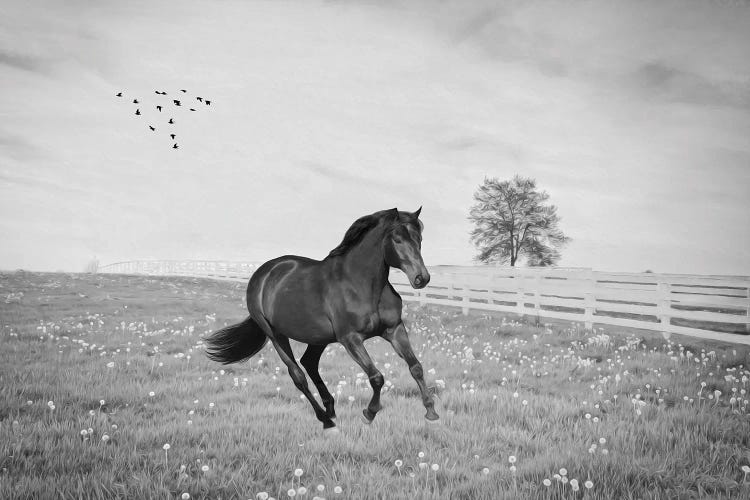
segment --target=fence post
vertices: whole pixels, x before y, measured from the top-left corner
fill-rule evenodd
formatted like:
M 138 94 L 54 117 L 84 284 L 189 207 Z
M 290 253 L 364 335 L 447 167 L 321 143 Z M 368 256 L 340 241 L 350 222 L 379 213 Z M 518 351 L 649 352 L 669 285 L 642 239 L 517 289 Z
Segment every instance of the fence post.
M 660 323 L 662 334 L 668 339 L 671 332 L 671 286 L 669 282 L 664 281 L 665 278 L 659 277 L 657 283 L 658 301 L 657 305 L 658 317 Z
M 593 323 L 595 307 L 595 297 L 594 295 L 596 282 L 592 269 L 587 269 L 584 274 L 585 283 L 584 300 L 584 328 L 588 330 L 593 330 Z
M 524 288 L 525 282 L 525 277 L 523 276 L 514 268 L 512 274 L 517 286 L 516 309 L 518 314 L 525 315 L 525 292 Z
M 462 298 L 462 311 L 464 315 L 469 315 L 469 306 L 470 302 L 469 291 L 470 287 L 467 282 L 468 280 L 465 276 L 463 281 Z
M 534 311 L 538 317 L 541 313 L 541 307 L 540 302 L 542 278 L 541 273 L 536 273 L 534 281 L 534 293 L 533 297 Z

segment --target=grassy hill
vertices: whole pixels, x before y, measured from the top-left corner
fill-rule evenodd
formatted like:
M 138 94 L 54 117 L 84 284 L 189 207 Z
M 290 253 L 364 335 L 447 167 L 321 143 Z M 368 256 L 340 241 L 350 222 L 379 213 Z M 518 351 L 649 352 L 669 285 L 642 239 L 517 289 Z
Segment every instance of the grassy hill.
M 302 401 L 274 350 L 268 347 L 246 364 L 222 367 L 206 360 L 200 336 L 245 317 L 244 284 L 187 278 L 16 272 L 0 274 L 0 498 L 200 498 L 287 498 L 291 488 L 298 498 L 699 498 L 738 498 L 750 496 L 750 477 L 741 468 L 750 465 L 748 384 L 750 353 L 747 347 L 670 341 L 615 331 L 584 332 L 579 326 L 527 325 L 508 316 L 475 315 L 410 305 L 404 316 L 429 385 L 436 392 L 441 425 L 426 425 L 418 392 L 406 366 L 381 339 L 366 344 L 388 383 L 382 398 L 384 409 L 369 427 L 359 420 L 371 390 L 358 367 L 338 344 L 328 348 L 321 361 L 321 374 L 336 397 L 340 435 L 325 436 L 307 401 Z

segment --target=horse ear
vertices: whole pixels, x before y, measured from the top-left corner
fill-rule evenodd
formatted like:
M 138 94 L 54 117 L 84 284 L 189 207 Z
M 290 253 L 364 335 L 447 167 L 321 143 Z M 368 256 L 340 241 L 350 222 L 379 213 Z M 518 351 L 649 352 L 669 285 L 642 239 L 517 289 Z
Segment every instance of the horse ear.
M 419 209 L 412 214 L 412 218 L 417 219 L 419 216 L 421 212 L 422 208 L 422 206 L 420 206 Z

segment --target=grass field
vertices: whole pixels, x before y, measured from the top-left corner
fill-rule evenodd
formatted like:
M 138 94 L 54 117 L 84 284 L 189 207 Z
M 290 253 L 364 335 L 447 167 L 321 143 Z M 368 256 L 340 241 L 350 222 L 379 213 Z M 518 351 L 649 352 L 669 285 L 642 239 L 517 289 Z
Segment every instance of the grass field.
M 621 498 L 750 498 L 750 451 L 750 405 L 748 401 L 750 354 L 747 347 L 661 339 L 658 335 L 639 336 L 619 330 L 586 332 L 578 326 L 529 326 L 509 316 L 471 315 L 409 305 L 404 318 L 436 399 L 441 424 L 427 425 L 417 389 L 406 366 L 380 338 L 368 342 L 368 349 L 387 380 L 382 411 L 369 427 L 359 417 L 372 392 L 358 366 L 337 346 L 330 346 L 321 360 L 321 372 L 337 400 L 339 435 L 325 436 L 308 403 L 303 401 L 275 352 L 269 346 L 246 364 L 223 367 L 206 360 L 200 336 L 245 317 L 244 284 L 183 278 L 23 273 L 0 274 L 0 499 L 33 498 L 259 498 L 294 499 L 437 498 L 497 499 L 534 498 L 604 499 Z

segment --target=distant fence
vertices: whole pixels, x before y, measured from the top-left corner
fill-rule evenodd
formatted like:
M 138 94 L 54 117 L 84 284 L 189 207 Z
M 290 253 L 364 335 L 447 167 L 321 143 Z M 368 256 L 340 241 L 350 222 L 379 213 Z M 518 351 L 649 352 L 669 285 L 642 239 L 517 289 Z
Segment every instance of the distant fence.
M 187 261 L 165 260 L 154 261 L 148 260 L 140 260 L 114 263 L 98 267 L 98 272 L 106 273 L 127 274 L 162 275 L 167 275 L 201 277 L 228 279 L 247 280 L 261 263 L 251 262 L 218 261 L 206 260 L 191 260 Z
M 504 312 L 581 322 L 587 329 L 599 324 L 636 328 L 750 345 L 750 277 L 706 276 L 645 273 L 618 273 L 593 271 L 589 269 L 472 267 L 438 266 L 430 269 L 431 279 L 429 286 L 421 290 L 412 290 L 405 275 L 396 269 L 391 272 L 390 280 L 403 299 L 421 303 L 458 307 L 466 314 L 472 309 Z M 260 263 L 216 261 L 129 261 L 99 267 L 99 272 L 129 274 L 176 275 L 247 281 Z

